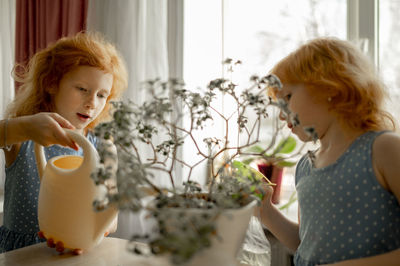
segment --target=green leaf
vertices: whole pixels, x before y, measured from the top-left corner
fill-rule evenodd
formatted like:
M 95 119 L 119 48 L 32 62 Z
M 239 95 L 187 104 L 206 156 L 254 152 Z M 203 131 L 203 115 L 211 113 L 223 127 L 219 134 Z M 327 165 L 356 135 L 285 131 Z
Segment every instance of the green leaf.
M 245 166 L 242 162 L 235 160 L 232 162 L 232 167 L 236 168 L 237 169 L 241 169 L 245 168 Z
M 260 180 L 264 179 L 270 185 L 274 185 L 274 184 L 270 182 L 271 181 L 260 172 L 252 167 L 251 167 L 247 165 L 242 162 L 236 160 L 232 162 L 232 167 L 236 169 L 238 174 L 244 177 L 251 179 L 255 176 L 256 180 Z
M 240 177 L 244 177 L 250 179 L 252 178 L 252 174 L 247 165 L 242 162 L 236 160 L 234 161 L 233 161 L 231 166 L 235 169 L 237 173 Z M 239 181 L 241 180 L 239 179 L 238 179 Z
M 295 139 L 293 137 L 289 136 L 289 137 L 285 139 L 280 141 L 280 142 L 276 148 L 273 153 L 276 154 L 287 154 L 291 152 L 295 149 L 296 145 L 297 144 Z
M 281 161 L 277 163 L 277 166 L 282 167 L 280 168 L 287 167 L 291 167 L 296 165 L 296 162 L 285 161 Z
M 256 158 L 252 157 L 254 158 L 249 158 L 242 161 L 243 163 L 247 165 L 253 162 Z
M 262 153 L 264 150 L 264 148 L 260 147 L 262 146 L 257 145 L 249 147 L 248 151 L 251 152 L 258 153 Z

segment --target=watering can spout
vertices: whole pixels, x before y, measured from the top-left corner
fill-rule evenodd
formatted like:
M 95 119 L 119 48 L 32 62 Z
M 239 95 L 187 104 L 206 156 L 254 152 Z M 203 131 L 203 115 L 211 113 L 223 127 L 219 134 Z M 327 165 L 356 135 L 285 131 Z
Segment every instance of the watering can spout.
M 115 145 L 109 140 L 105 140 L 102 144 L 106 149 L 110 153 L 115 155 L 114 158 L 109 158 L 104 161 L 104 167 L 110 170 L 109 173 L 112 174 L 112 177 L 106 181 L 106 185 L 100 185 L 96 187 L 96 194 L 95 198 L 101 200 L 106 197 L 107 190 L 106 186 L 117 188 L 116 182 L 117 162 L 117 151 Z M 97 212 L 96 217 L 95 235 L 98 235 L 102 232 L 111 233 L 116 232 L 117 226 L 118 211 L 116 205 L 107 205 L 109 206 L 105 209 Z
M 100 239 L 104 236 L 105 236 L 116 231 L 117 227 L 118 210 L 113 206 L 109 206 L 106 210 L 101 211 L 97 213 L 96 218 L 95 216 L 96 221 L 94 229 L 94 236 Z

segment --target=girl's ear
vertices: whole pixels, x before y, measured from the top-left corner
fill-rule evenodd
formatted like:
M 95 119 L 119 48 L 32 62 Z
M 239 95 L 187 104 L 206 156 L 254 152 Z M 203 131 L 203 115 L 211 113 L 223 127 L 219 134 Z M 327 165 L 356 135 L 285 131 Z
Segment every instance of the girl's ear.
M 51 95 L 53 96 L 54 95 L 58 92 L 58 87 L 56 86 L 53 86 L 45 88 L 45 91 Z

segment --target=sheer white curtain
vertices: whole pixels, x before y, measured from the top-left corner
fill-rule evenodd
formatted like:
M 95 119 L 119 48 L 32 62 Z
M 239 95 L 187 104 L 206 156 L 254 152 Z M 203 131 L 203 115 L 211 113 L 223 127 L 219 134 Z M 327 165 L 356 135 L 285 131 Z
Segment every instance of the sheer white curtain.
M 129 72 L 129 87 L 125 95 L 126 96 L 138 102 L 144 101 L 145 94 L 139 90 L 140 83 L 148 79 L 157 78 L 167 78 L 168 74 L 167 31 L 167 1 L 149 0 L 132 0 L 128 1 L 116 0 L 97 0 L 89 2 L 87 26 L 89 30 L 94 30 L 102 32 L 109 40 L 116 44 L 118 48 L 121 52 L 127 64 Z
M 97 0 L 89 2 L 87 26 L 89 30 L 101 31 L 107 38 L 115 44 L 121 52 L 127 64 L 129 75 L 129 86 L 124 98 L 129 98 L 133 100 L 137 103 L 142 103 L 146 98 L 146 93 L 141 90 L 141 82 L 149 79 L 160 78 L 165 80 L 168 76 L 168 53 L 167 24 L 168 2 L 155 0 L 132 0 L 128 1 L 116 0 Z M 146 231 L 146 222 L 142 214 L 134 215 L 130 213 L 120 213 L 117 232 L 113 236 L 124 238 L 128 238 L 134 234 L 138 233 L 142 233 Z M 163 183 L 162 178 L 156 183 Z
M 8 103 L 13 99 L 14 95 L 14 85 L 13 80 L 11 76 L 11 72 L 14 62 L 14 52 L 15 20 L 15 0 L 1 0 L 0 3 L 0 73 L 0 106 L 1 118 L 3 118 L 5 109 Z M 1 190 L 3 189 L 5 176 L 4 169 L 4 153 L 0 151 L 0 184 Z

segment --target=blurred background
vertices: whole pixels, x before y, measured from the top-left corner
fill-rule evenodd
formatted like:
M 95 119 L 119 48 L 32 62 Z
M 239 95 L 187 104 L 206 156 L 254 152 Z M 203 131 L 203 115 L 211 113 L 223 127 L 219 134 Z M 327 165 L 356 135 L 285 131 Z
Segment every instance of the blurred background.
M 2 116 L 7 105 L 18 92 L 18 84 L 15 85 L 10 73 L 15 62 L 25 64 L 34 53 L 63 36 L 72 35 L 82 30 L 100 31 L 121 50 L 129 70 L 129 87 L 123 99 L 131 99 L 138 103 L 145 101 L 148 96 L 140 84 L 147 79 L 175 77 L 182 78 L 189 89 L 198 90 L 205 87 L 210 80 L 220 77 L 229 77 L 242 88 L 249 84 L 250 75 L 265 75 L 278 60 L 307 40 L 319 36 L 332 36 L 353 41 L 373 60 L 387 87 L 390 97 L 387 108 L 397 119 L 400 112 L 400 74 L 400 20 L 396 19 L 400 5 L 400 1 L 388 0 L 245 0 L 68 0 L 0 0 L 0 110 Z M 144 231 L 144 226 L 140 215 L 121 214 L 119 227 L 116 236 L 127 238 L 133 233 Z M 294 193 L 293 167 L 285 170 L 282 186 L 281 205 L 285 204 Z M 232 74 L 220 63 L 226 58 L 241 60 L 242 64 L 237 66 Z M 217 136 L 223 129 L 223 124 L 216 124 L 206 130 Z M 291 217 L 297 220 L 297 207 L 294 203 L 286 212 Z M 0 161 L 0 187 L 4 186 L 4 162 Z M 219 103 L 224 110 L 230 110 L 222 95 Z M 197 175 L 200 182 L 205 176 L 205 165 Z M 184 172 L 176 173 L 178 183 L 184 179 Z M 193 155 L 189 146 L 183 152 L 189 158 Z M 266 124 L 263 129 L 267 138 L 270 125 Z M 159 178 L 158 183 L 163 184 L 163 179 Z

